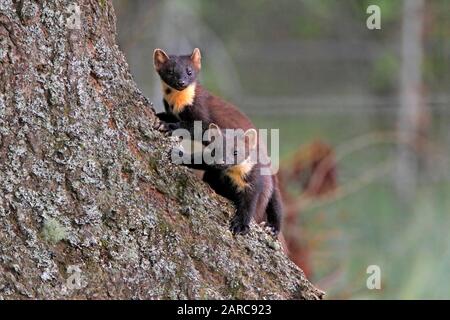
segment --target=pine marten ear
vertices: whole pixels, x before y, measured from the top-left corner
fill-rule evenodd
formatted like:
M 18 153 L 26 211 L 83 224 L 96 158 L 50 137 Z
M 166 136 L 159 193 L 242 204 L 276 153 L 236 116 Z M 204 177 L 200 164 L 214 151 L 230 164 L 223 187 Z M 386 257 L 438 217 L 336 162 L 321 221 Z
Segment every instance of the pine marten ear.
M 154 67 L 156 71 L 159 71 L 163 64 L 169 60 L 169 58 L 168 56 L 163 50 L 159 49 L 155 49 L 154 52 L 153 57 L 154 63 Z
M 247 139 L 249 147 L 251 150 L 256 148 L 257 144 L 257 133 L 256 129 L 251 128 L 244 132 L 246 133 L 244 134 Z
M 194 66 L 197 70 L 200 70 L 201 68 L 201 53 L 199 49 L 197 48 L 195 48 L 191 56 L 191 60 Z
M 209 125 L 208 132 L 208 140 L 211 141 L 214 136 L 214 140 L 215 139 L 218 137 L 222 136 L 222 132 L 219 126 L 214 123 L 212 123 Z

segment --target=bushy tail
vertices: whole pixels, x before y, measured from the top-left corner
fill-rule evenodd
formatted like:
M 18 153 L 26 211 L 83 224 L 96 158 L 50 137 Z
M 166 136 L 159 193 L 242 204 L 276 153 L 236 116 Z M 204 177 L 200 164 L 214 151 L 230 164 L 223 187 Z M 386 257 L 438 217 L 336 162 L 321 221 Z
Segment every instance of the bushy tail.
M 281 227 L 282 211 L 283 211 L 282 200 L 280 192 L 278 185 L 274 183 L 273 191 L 267 206 L 266 213 L 267 223 L 275 232 L 279 232 Z

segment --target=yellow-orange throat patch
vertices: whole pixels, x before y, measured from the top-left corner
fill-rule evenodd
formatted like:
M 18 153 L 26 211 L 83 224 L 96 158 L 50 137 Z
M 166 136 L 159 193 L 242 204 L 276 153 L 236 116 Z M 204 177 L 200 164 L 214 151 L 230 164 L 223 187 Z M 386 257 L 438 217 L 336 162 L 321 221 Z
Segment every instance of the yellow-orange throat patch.
M 166 83 L 162 82 L 162 86 L 164 98 L 167 102 L 173 109 L 173 113 L 176 114 L 182 112 L 185 107 L 192 104 L 195 98 L 195 94 L 196 84 L 194 83 L 191 84 L 183 90 L 179 91 L 170 87 Z
M 248 184 L 245 180 L 246 175 L 252 170 L 254 164 L 247 160 L 246 160 L 240 164 L 231 167 L 226 170 L 226 174 L 240 191 L 248 187 Z

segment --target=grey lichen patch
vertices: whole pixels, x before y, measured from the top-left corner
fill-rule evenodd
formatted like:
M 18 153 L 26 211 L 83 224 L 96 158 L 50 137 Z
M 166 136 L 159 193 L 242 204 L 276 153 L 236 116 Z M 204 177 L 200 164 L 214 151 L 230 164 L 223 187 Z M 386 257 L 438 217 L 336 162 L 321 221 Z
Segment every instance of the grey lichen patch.
M 281 243 L 280 245 L 279 241 L 272 239 L 268 239 L 267 241 L 267 245 L 274 250 L 278 251 L 279 250 L 281 249 Z
M 188 190 L 189 177 L 186 175 L 179 175 L 181 176 L 177 179 L 176 188 L 176 195 L 179 200 L 182 201 L 186 199 L 187 199 L 186 194 L 187 188 Z
M 20 8 L 20 16 L 22 20 L 25 24 L 31 23 L 34 20 L 38 13 L 39 9 L 38 5 L 30 0 L 23 0 L 21 4 L 19 10 Z
M 45 241 L 46 241 L 52 244 L 55 244 L 63 240 L 67 239 L 68 235 L 68 231 L 67 228 L 60 224 L 56 219 L 52 218 L 46 218 L 43 223 L 41 234 Z
M 6 39 L 7 38 L 4 38 L 0 39 L 0 61 L 6 60 L 5 58 L 7 57 L 8 51 L 8 43 Z

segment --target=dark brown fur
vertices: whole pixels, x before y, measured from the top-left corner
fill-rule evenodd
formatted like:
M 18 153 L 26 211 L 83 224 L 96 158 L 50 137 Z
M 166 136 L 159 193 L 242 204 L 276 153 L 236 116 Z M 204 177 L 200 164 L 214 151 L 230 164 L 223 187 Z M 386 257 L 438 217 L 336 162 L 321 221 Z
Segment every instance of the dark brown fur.
M 155 68 L 161 78 L 165 95 L 164 102 L 165 112 L 157 114 L 160 119 L 167 122 L 170 129 L 182 128 L 187 129 L 192 133 L 194 121 L 201 121 L 204 131 L 212 124 L 216 124 L 222 129 L 255 129 L 253 123 L 235 106 L 211 94 L 199 84 L 196 78 L 200 70 L 200 52 L 197 48 L 191 56 L 169 56 L 157 48 L 154 57 Z M 230 168 L 216 167 L 204 164 L 188 166 L 196 169 L 205 170 L 203 180 L 209 184 L 217 193 L 233 201 L 236 207 L 236 214 L 232 219 L 230 229 L 235 233 L 248 233 L 250 220 L 254 217 L 259 222 L 266 220 L 274 232 L 278 233 L 280 229 L 282 210 L 282 206 L 277 177 L 273 175 L 261 175 L 260 164 L 256 163 L 250 171 L 237 178 L 245 180 L 245 187 L 239 187 L 232 175 L 226 174 Z M 183 91 L 193 85 L 195 85 L 195 93 L 193 97 L 189 94 L 177 100 L 178 106 L 170 105 L 168 95 L 173 94 L 173 90 L 177 90 L 176 94 L 183 95 Z M 183 104 L 183 98 L 188 102 Z M 188 75 L 187 70 L 192 71 Z

